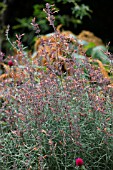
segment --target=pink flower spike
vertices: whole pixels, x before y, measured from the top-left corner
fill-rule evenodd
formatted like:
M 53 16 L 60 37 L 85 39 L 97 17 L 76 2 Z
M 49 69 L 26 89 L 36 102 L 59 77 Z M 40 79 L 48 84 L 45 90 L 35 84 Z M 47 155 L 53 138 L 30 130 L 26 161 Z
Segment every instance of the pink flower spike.
M 10 67 L 14 65 L 13 61 L 11 59 L 10 61 L 9 59 L 8 64 Z
M 74 161 L 76 161 L 76 166 L 82 166 L 84 164 L 83 159 L 79 158 L 78 158 Z

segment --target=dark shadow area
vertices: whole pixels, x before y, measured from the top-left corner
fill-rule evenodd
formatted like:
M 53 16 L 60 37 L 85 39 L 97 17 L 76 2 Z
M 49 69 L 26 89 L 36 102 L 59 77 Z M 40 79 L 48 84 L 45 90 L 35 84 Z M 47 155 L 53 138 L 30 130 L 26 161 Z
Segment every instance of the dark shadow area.
M 87 30 L 92 32 L 97 36 L 101 38 L 105 44 L 109 44 L 107 43 L 110 42 L 110 49 L 113 53 L 113 18 L 112 20 L 113 12 L 113 2 L 109 0 L 110 1 L 104 0 L 106 1 L 100 0 L 82 0 L 81 3 L 88 5 L 93 12 L 91 14 L 91 18 L 86 17 L 83 19 L 83 23 L 80 25 L 75 29 L 72 24 L 68 29 L 67 27 L 67 29 L 74 32 L 75 34 L 79 34 L 82 30 Z M 8 2 L 8 8 L 5 14 L 5 24 L 15 25 L 17 24 L 17 20 L 16 22 L 15 18 L 19 18 L 28 17 L 32 16 L 33 10 L 33 5 L 37 3 L 41 3 L 44 2 L 39 0 L 29 1 L 31 0 L 27 1 L 20 0 L 18 1 L 13 0 Z M 61 13 L 67 9 L 64 9 L 61 7 L 63 6 L 59 7 L 62 12 Z M 66 8 L 68 9 L 69 7 Z

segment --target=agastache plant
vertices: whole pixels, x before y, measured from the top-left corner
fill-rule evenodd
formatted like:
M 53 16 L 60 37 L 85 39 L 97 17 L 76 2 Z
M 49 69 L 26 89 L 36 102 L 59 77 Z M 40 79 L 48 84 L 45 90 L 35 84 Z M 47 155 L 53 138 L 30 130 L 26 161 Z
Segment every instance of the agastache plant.
M 75 50 L 73 45 L 71 50 L 69 44 L 72 43 L 71 39 L 60 33 L 56 33 L 56 28 L 54 25 L 54 18 L 49 16 L 53 15 L 50 4 L 46 4 L 47 19 L 49 20 L 55 31 L 52 35 L 53 41 L 51 41 L 51 37 L 46 41 L 40 37 L 41 41 L 35 60 L 22 55 L 22 64 L 19 63 L 19 57 L 11 56 L 7 59 L 14 59 L 14 66 L 10 63 L 11 68 L 9 69 L 14 76 L 8 75 L 7 79 L 0 82 L 0 132 L 1 137 L 0 148 L 1 156 L 0 163 L 1 169 L 6 170 L 12 169 L 15 170 L 74 170 L 101 170 L 99 169 L 107 170 L 111 170 L 113 166 L 113 156 L 112 152 L 113 134 L 113 102 L 112 98 L 113 94 L 113 89 L 108 87 L 108 81 L 103 76 L 99 68 L 89 62 L 89 58 L 87 57 L 83 60 L 77 60 L 72 54 Z M 21 36 L 16 35 L 18 50 L 25 52 L 22 48 Z M 32 21 L 32 25 L 37 34 L 39 34 L 39 27 L 34 18 Z M 66 66 L 65 75 L 63 68 L 65 62 Z M 41 59 L 45 61 L 45 63 L 40 64 Z M 55 58 L 58 52 L 59 60 Z M 14 78 L 18 72 L 18 76 L 15 80 Z M 13 47 L 15 43 L 11 43 Z M 3 57 L 2 52 L 1 55 Z
M 36 22 L 36 18 L 33 18 L 31 24 L 32 25 L 34 29 L 36 34 L 39 34 L 40 33 L 40 29 L 38 24 Z
M 50 5 L 49 3 L 46 3 L 46 8 L 42 10 L 47 14 L 46 20 L 47 19 L 48 20 L 50 24 L 54 29 L 55 32 L 56 30 L 56 28 L 54 24 L 55 20 L 54 14 L 58 12 L 55 8 L 52 8 L 56 5 L 52 4 L 54 5 Z

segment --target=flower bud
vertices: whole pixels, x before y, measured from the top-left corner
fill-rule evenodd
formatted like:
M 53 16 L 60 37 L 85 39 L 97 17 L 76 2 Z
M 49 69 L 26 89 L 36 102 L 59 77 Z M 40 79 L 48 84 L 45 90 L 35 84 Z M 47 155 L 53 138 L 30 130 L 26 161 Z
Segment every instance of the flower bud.
M 8 64 L 10 67 L 14 65 L 13 61 L 11 59 L 10 61 L 9 59 Z
M 82 166 L 84 164 L 83 159 L 79 158 L 78 158 L 74 161 L 76 161 L 76 166 Z

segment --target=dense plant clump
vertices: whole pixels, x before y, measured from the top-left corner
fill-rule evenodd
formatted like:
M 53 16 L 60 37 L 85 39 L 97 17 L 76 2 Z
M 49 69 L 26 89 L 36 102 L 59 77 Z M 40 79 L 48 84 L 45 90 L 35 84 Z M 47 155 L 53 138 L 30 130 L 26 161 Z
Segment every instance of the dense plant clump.
M 8 170 L 12 169 L 17 170 L 65 170 L 83 169 L 92 170 L 98 170 L 102 169 L 107 170 L 111 170 L 113 166 L 113 123 L 113 89 L 109 85 L 110 83 L 108 78 L 104 77 L 99 67 L 91 62 L 88 57 L 79 60 L 72 54 L 76 53 L 75 47 L 76 41 L 71 37 L 66 37 L 60 34 L 54 25 L 54 15 L 55 10 L 51 10 L 53 6 L 46 4 L 45 12 L 47 13 L 47 19 L 54 28 L 54 33 L 52 36 L 55 41 L 44 41 L 44 39 L 40 39 L 41 42 L 40 51 L 34 61 L 32 56 L 27 55 L 24 51 L 21 40 L 21 36 L 16 35 L 16 43 L 13 43 L 16 52 L 15 56 L 8 56 L 8 65 L 10 66 L 5 69 L 10 72 L 9 77 L 0 82 L 0 89 L 2 89 L 0 99 L 2 99 L 0 107 L 0 125 L 1 135 L 0 150 L 1 154 L 0 163 L 0 168 L 3 170 Z M 35 19 L 32 19 L 32 25 L 37 34 L 40 32 L 38 25 L 35 23 Z M 45 59 L 43 66 L 40 61 L 41 59 Z M 52 49 L 52 53 L 47 48 Z M 63 68 L 65 63 L 66 69 Z M 0 56 L 4 56 L 2 52 Z M 3 57 L 1 57 L 2 63 L 3 61 Z

